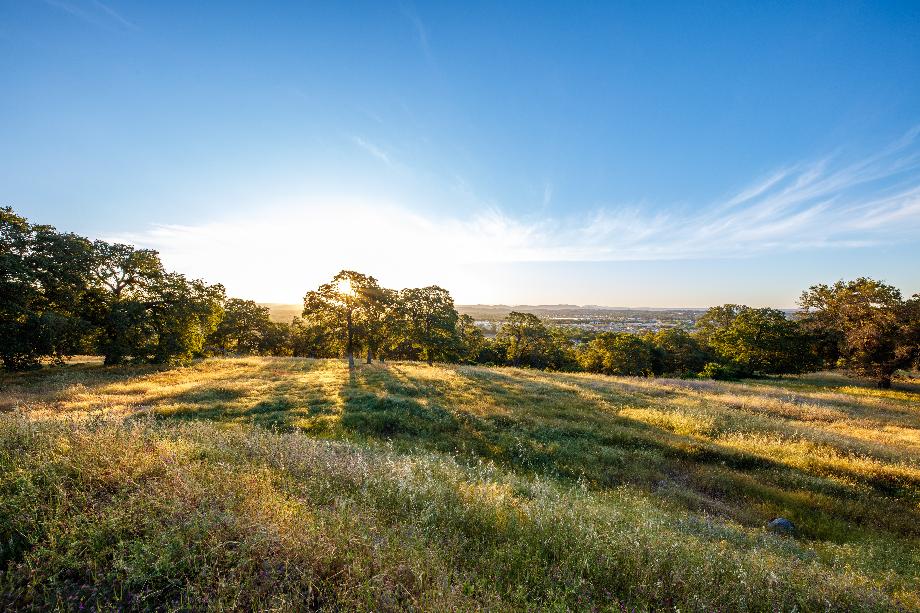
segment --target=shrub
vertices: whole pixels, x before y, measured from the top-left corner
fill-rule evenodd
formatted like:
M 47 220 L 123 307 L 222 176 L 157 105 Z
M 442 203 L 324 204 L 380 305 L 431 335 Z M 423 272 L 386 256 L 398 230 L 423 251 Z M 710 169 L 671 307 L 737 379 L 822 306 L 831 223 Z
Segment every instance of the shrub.
M 740 379 L 741 375 L 734 367 L 716 362 L 707 362 L 699 375 L 700 378 L 717 380 L 732 381 Z

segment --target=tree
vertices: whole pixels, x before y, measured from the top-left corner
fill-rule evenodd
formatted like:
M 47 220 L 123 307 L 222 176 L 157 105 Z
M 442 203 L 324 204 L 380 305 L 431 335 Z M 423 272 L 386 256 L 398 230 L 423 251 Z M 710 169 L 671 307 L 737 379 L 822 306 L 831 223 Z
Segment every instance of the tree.
M 476 363 L 488 365 L 505 364 L 507 357 L 507 345 L 499 343 L 497 339 L 493 337 L 493 339 L 485 338 L 482 346 L 476 358 Z
M 258 347 L 258 352 L 263 355 L 282 356 L 292 356 L 293 326 L 290 324 L 279 322 L 268 321 L 262 329 Z
M 235 298 L 229 298 L 223 305 L 224 313 L 215 331 L 209 336 L 208 343 L 214 350 L 223 354 L 232 353 L 245 355 L 265 352 L 266 336 L 275 333 L 271 328 L 272 324 L 269 314 L 269 308 L 261 306 L 254 301 Z
M 203 354 L 206 340 L 216 329 L 223 314 L 224 288 L 220 285 L 209 285 L 199 280 L 189 280 L 179 273 L 166 273 L 156 251 L 136 248 L 132 246 L 95 241 L 93 245 L 93 263 L 92 286 L 95 297 L 93 319 L 99 327 L 99 348 L 107 364 L 120 364 L 128 359 L 161 363 L 184 362 Z
M 902 317 L 906 325 L 903 326 L 903 333 L 900 351 L 903 355 L 902 358 L 906 364 L 913 357 L 911 367 L 916 370 L 920 370 L 920 293 L 913 295 L 910 299 L 905 301 L 902 306 Z
M 152 299 L 147 310 L 146 318 L 153 333 L 152 342 L 146 350 L 138 350 L 134 357 L 138 358 L 146 353 L 146 359 L 155 363 L 181 363 L 202 355 L 206 340 L 216 329 L 223 315 L 224 289 L 222 285 L 208 285 L 199 280 L 188 281 L 182 274 L 169 273 L 162 275 L 153 287 L 149 288 Z
M 375 356 L 382 361 L 391 343 L 391 339 L 394 333 L 394 325 L 398 319 L 398 293 L 393 290 L 380 287 L 371 276 L 372 283 L 362 286 L 360 290 L 362 298 L 358 321 L 359 320 L 360 341 L 366 351 L 366 363 L 370 364 Z
M 642 376 L 647 377 L 653 375 L 655 362 L 654 349 L 652 345 L 635 334 L 623 332 L 603 332 L 581 349 L 578 355 L 579 362 L 586 371 L 614 375 Z
M 327 335 L 345 352 L 350 370 L 355 369 L 354 352 L 358 346 L 359 334 L 358 326 L 368 306 L 368 289 L 378 287 L 377 281 L 372 277 L 352 271 L 343 270 L 334 276 L 331 282 L 322 285 L 316 290 L 308 292 L 304 299 L 303 319 L 306 325 L 318 327 Z
M 305 320 L 299 317 L 295 317 L 290 325 L 291 333 L 290 343 L 292 355 L 299 357 L 322 358 L 333 357 L 339 355 L 337 340 L 333 336 L 331 330 L 322 325 Z
M 896 370 L 918 364 L 920 357 L 920 294 L 904 301 L 898 288 L 869 278 L 859 278 L 852 281 L 839 281 L 831 286 L 823 284 L 812 286 L 802 294 L 799 303 L 803 310 L 800 322 L 819 339 L 818 345 L 825 363 L 845 368 L 859 375 L 875 378 L 879 388 L 889 388 Z
M 548 327 L 549 335 L 543 355 L 544 361 L 540 367 L 557 371 L 572 371 L 580 369 L 573 339 L 581 336 L 582 331 L 567 329 L 559 326 Z
M 130 356 L 138 360 L 155 341 L 153 337 L 155 333 L 148 318 L 148 311 L 156 302 L 156 285 L 164 282 L 165 272 L 156 251 L 136 248 L 132 246 L 95 241 L 93 245 L 93 288 L 98 298 L 94 318 L 100 329 L 99 351 L 104 355 L 105 364 L 120 364 Z
M 725 304 L 709 308 L 696 322 L 695 335 L 700 342 L 704 344 L 708 344 L 712 335 L 717 332 L 728 328 L 743 309 L 749 308 L 745 305 L 729 304 Z
M 34 225 L 8 208 L 0 208 L 0 357 L 6 370 L 34 367 L 43 357 L 51 357 L 59 363 L 68 355 L 82 349 L 90 327 L 84 316 L 88 300 L 88 281 L 91 269 L 92 251 L 89 241 L 73 234 L 58 233 L 52 226 Z
M 709 356 L 697 338 L 680 328 L 665 328 L 653 333 L 643 334 L 643 339 L 654 347 L 655 353 L 655 374 L 682 377 L 695 375 L 701 371 L 709 360 Z
M 506 346 L 507 356 L 508 361 L 514 366 L 519 366 L 524 362 L 528 365 L 538 365 L 545 361 L 545 353 L 551 342 L 550 333 L 541 320 L 533 314 L 512 311 L 505 320 L 497 336 L 497 342 Z
M 809 335 L 796 321 L 788 319 L 783 311 L 770 308 L 753 308 L 742 305 L 725 305 L 711 308 L 700 320 L 700 336 L 721 362 L 742 376 L 751 376 L 761 374 L 786 374 L 803 372 L 814 364 Z
M 485 337 L 483 331 L 475 324 L 475 320 L 468 313 L 458 316 L 456 334 L 458 340 L 457 351 L 457 357 L 461 362 L 470 363 L 475 363 L 479 360 L 480 354 L 485 346 Z
M 456 329 L 459 316 L 454 306 L 454 302 L 447 290 L 437 286 L 429 286 L 422 288 L 411 288 L 402 290 L 399 294 L 399 306 L 405 325 L 405 337 L 411 346 L 417 348 L 423 353 L 428 364 L 432 365 L 435 359 L 445 359 L 456 349 L 457 343 Z

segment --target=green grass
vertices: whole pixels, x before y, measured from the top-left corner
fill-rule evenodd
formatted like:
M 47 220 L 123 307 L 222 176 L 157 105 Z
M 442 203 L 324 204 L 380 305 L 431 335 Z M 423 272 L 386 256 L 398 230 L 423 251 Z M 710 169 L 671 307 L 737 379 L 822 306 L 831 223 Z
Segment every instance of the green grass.
M 500 609 L 863 610 L 920 609 L 920 386 L 903 382 L 894 390 L 877 390 L 833 373 L 740 383 L 619 378 L 510 369 L 399 363 L 361 367 L 352 377 L 340 361 L 272 358 L 207 360 L 187 368 L 74 366 L 0 377 L 0 607 L 368 609 Z M 788 517 L 799 527 L 795 538 L 772 535 L 763 527 L 774 516 Z

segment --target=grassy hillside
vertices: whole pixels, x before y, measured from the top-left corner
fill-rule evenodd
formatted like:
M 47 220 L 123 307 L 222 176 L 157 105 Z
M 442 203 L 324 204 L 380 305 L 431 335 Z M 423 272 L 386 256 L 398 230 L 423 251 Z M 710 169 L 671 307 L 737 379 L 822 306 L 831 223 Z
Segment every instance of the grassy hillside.
M 351 377 L 341 361 L 251 358 L 206 361 L 185 369 L 109 368 L 88 364 L 0 377 L 0 606 L 247 607 L 374 609 L 576 608 L 785 609 L 920 609 L 920 387 L 904 384 L 897 390 L 879 391 L 832 374 L 739 384 L 704 381 L 651 380 L 460 366 L 430 367 L 412 363 L 363 366 Z M 778 515 L 797 525 L 795 538 L 770 534 L 763 526 Z

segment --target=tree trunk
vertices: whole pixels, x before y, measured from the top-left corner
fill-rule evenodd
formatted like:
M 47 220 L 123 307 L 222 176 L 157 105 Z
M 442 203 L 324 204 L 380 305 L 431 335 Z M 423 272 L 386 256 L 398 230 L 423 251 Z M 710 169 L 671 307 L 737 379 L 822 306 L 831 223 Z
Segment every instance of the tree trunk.
M 353 353 L 353 335 L 352 314 L 350 310 L 347 313 L 347 346 L 346 348 L 349 368 L 352 372 L 355 368 L 355 365 Z
M 433 366 L 433 361 L 432 352 L 430 348 L 426 348 L 426 355 L 427 363 L 429 366 Z
M 366 363 L 368 364 L 372 364 L 372 360 L 373 356 L 372 352 L 369 348 L 367 351 Z
M 876 386 L 880 389 L 890 389 L 892 386 L 892 379 L 891 375 L 882 375 L 879 379 Z

